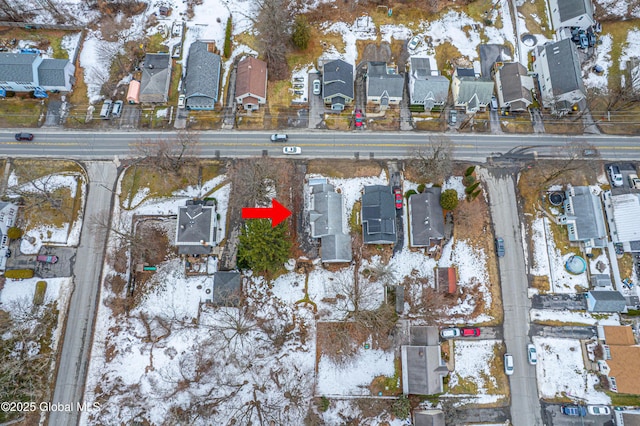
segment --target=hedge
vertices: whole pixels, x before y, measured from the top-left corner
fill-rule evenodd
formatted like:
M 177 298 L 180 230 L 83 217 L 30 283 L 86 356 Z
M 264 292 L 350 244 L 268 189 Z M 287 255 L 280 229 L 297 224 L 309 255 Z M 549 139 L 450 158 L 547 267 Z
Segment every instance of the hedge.
M 39 281 L 36 283 L 36 287 L 33 300 L 33 304 L 36 305 L 40 305 L 44 302 L 45 294 L 46 296 L 47 285 L 46 281 Z
M 6 278 L 15 279 L 21 279 L 32 278 L 34 275 L 34 271 L 31 269 L 16 269 L 14 270 L 9 270 L 5 271 L 5 276 Z
M 231 48 L 232 26 L 232 18 L 233 17 L 229 16 L 226 27 L 224 44 L 223 53 L 224 57 L 229 58 L 231 53 Z

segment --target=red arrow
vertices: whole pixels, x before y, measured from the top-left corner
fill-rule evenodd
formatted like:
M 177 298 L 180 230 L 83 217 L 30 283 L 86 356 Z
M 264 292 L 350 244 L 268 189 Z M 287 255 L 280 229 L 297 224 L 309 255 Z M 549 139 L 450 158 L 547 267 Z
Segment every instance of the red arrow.
M 291 215 L 291 212 L 285 207 L 280 204 L 277 200 L 273 199 L 272 202 L 272 207 L 254 208 L 242 208 L 242 219 L 271 219 L 273 228 Z

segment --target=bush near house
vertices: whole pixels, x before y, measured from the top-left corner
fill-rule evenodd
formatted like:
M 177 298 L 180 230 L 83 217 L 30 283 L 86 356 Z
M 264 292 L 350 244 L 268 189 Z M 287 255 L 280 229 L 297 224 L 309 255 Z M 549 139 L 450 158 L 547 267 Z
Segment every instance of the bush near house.
M 458 195 L 456 189 L 446 189 L 441 195 L 440 201 L 441 207 L 445 210 L 454 210 L 458 205 Z
M 6 278 L 15 279 L 23 279 L 32 278 L 34 275 L 34 271 L 30 269 L 17 269 L 15 270 L 9 270 L 5 271 L 5 276 Z
M 7 237 L 11 239 L 17 239 L 21 238 L 23 234 L 23 230 L 17 227 L 12 227 L 7 230 Z
M 230 57 L 231 51 L 231 47 L 232 25 L 232 18 L 230 15 L 227 21 L 227 22 L 225 34 L 225 38 L 223 50 L 223 54 L 226 58 Z

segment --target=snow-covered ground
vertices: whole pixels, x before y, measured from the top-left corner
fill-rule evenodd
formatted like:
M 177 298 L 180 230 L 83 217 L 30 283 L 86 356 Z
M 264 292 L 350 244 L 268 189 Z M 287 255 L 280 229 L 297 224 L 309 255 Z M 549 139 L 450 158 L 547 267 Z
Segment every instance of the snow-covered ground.
M 484 404 L 493 403 L 506 396 L 504 393 L 506 389 L 500 389 L 499 385 L 491 370 L 491 366 L 495 362 L 494 347 L 501 344 L 498 340 L 458 340 L 454 342 L 454 360 L 455 370 L 450 374 L 449 389 L 455 389 L 459 384 L 461 380 L 475 384 L 477 390 L 477 394 L 462 394 L 458 392 L 450 395 L 464 398 L 465 403 L 469 403 Z M 501 364 L 501 360 L 498 360 L 498 364 Z
M 569 323 L 587 325 L 620 325 L 620 319 L 618 314 L 605 314 L 599 313 L 594 315 L 588 312 L 584 311 L 552 310 L 553 309 L 530 309 L 530 317 L 532 322 L 554 322 Z

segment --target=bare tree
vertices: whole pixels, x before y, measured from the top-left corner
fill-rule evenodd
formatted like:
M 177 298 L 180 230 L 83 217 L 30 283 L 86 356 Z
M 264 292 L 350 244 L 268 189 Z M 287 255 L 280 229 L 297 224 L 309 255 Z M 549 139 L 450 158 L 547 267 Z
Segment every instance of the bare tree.
M 269 80 L 281 80 L 288 74 L 288 67 L 286 59 L 286 55 L 290 47 L 290 41 L 291 29 L 293 22 L 291 0 L 258 0 L 257 3 L 259 11 L 255 27 L 260 34 L 259 40 L 261 48 L 269 68 Z
M 583 140 L 577 140 L 568 142 L 564 145 L 557 148 L 554 156 L 560 159 L 550 162 L 540 169 L 544 179 L 541 183 L 542 187 L 545 187 L 560 177 L 566 174 L 585 167 L 585 163 L 583 160 L 589 159 L 591 166 L 595 165 L 599 169 L 600 163 L 598 153 L 595 147 L 591 144 Z
M 230 173 L 234 190 L 234 199 L 242 201 L 243 206 L 268 205 L 270 201 L 273 188 L 273 184 L 277 181 L 279 170 L 276 164 L 271 159 L 265 158 L 256 158 L 258 159 L 241 160 L 234 163 L 231 168 Z
M 199 138 L 197 133 L 189 130 L 184 130 L 179 132 L 174 139 L 167 139 L 159 138 L 154 140 L 148 139 L 143 139 L 137 142 L 133 148 L 133 156 L 138 157 L 140 162 L 153 165 L 164 171 L 178 173 L 188 163 L 195 163 L 199 152 Z
M 411 153 L 411 158 L 410 163 L 422 177 L 425 182 L 441 183 L 451 173 L 454 149 L 453 144 L 449 138 L 442 136 L 430 136 L 428 142 L 425 146 L 414 149 Z

